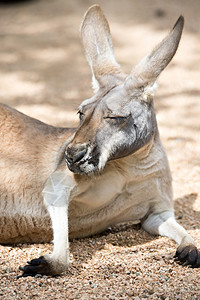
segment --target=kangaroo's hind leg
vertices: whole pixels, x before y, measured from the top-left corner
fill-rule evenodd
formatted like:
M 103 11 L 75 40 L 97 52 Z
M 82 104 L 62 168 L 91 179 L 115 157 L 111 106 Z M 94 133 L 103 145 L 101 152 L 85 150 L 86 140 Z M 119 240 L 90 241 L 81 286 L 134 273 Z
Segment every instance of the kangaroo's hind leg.
M 200 251 L 196 247 L 192 238 L 182 226 L 176 222 L 173 212 L 169 211 L 165 211 L 157 214 L 150 214 L 146 220 L 142 222 L 142 227 L 148 232 L 152 234 L 164 236 L 168 237 L 176 242 L 178 246 L 175 256 L 175 260 L 178 261 L 184 265 L 189 265 L 192 267 L 200 267 Z

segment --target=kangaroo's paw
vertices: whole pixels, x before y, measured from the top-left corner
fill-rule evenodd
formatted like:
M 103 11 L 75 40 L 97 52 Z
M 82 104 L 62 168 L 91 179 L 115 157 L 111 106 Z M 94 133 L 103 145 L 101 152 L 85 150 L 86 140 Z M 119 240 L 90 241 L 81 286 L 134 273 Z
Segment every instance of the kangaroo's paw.
M 54 259 L 49 255 L 45 255 L 27 262 L 27 264 L 23 267 L 19 267 L 19 269 L 23 272 L 22 275 L 18 276 L 18 278 L 30 276 L 36 276 L 37 274 L 46 275 L 58 275 L 65 271 L 67 266 L 67 264 Z
M 175 257 L 175 261 L 177 261 L 183 265 L 185 266 L 188 265 L 194 268 L 196 268 L 200 267 L 200 251 L 192 244 L 186 246 L 185 247 L 179 246 L 174 257 Z

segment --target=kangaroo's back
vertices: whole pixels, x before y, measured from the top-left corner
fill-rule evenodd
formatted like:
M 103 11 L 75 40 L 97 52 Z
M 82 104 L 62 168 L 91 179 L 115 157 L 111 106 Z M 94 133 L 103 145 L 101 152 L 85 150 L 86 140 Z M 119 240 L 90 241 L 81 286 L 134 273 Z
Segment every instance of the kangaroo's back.
M 48 176 L 53 172 L 56 167 L 59 152 L 67 138 L 72 134 L 72 130 L 54 127 L 29 117 L 18 111 L 1 103 L 0 108 L 0 221 L 0 243 L 37 242 L 50 241 L 51 237 L 50 223 L 50 219 L 43 202 L 41 193 Z

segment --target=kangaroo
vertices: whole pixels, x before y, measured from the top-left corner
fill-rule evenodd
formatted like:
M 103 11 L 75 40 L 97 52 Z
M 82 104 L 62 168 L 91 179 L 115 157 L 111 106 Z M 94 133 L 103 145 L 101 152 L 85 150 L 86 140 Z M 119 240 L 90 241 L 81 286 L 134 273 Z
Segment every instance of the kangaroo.
M 157 79 L 162 70 L 169 64 L 178 47 L 185 19 L 181 16 L 168 36 L 128 74 L 123 73 L 114 56 L 112 41 L 108 23 L 99 5 L 94 5 L 86 12 L 81 28 L 81 37 L 86 56 L 92 71 L 95 92 L 93 97 L 83 101 L 79 108 L 80 125 L 76 128 L 60 128 L 51 126 L 29 117 L 3 104 L 0 108 L 0 243 L 5 244 L 28 242 L 50 242 L 52 226 L 54 247 L 52 254 L 46 254 L 27 263 L 24 267 L 20 267 L 23 276 L 35 276 L 36 274 L 57 275 L 65 271 L 69 263 L 69 237 L 77 238 L 92 235 L 120 222 L 133 221 L 141 222 L 143 228 L 151 234 L 169 237 L 178 244 L 175 257 L 181 264 L 200 267 L 200 253 L 189 234 L 175 220 L 172 196 L 172 180 L 167 158 L 160 140 L 153 103 L 153 97 Z

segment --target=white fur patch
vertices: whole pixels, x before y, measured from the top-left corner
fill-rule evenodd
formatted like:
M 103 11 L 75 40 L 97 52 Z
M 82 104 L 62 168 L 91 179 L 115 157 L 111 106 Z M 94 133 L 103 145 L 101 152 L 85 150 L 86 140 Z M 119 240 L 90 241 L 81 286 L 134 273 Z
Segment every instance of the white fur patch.
M 54 240 L 53 238 L 54 246 L 53 252 L 50 258 L 57 260 L 61 262 L 66 266 L 68 265 L 69 261 L 69 254 L 68 231 L 68 206 L 69 202 L 70 194 L 74 187 L 75 187 L 76 183 L 73 176 L 65 169 L 65 172 L 58 170 L 53 173 L 48 179 L 46 183 L 42 193 L 44 198 L 44 202 L 47 206 L 48 211 L 50 215 L 52 223 L 53 232 Z
M 156 81 L 153 85 L 145 87 L 143 95 L 144 95 L 144 99 L 147 101 L 150 97 L 154 96 L 154 92 L 155 92 L 158 86 L 157 82 Z
M 62 207 L 68 205 L 69 197 L 72 189 L 75 187 L 76 183 L 73 176 L 71 176 L 71 175 L 67 169 L 66 168 L 65 172 L 60 171 L 56 171 L 50 175 L 45 184 L 42 194 L 44 198 L 44 202 L 47 206 Z
M 83 172 L 88 173 L 90 173 L 94 171 L 94 165 L 92 164 L 88 164 L 88 162 L 86 162 L 80 166 L 80 168 Z
M 99 164 L 98 166 L 99 170 L 102 170 L 105 166 L 107 162 L 107 161 L 112 154 L 116 147 L 116 146 L 118 147 L 123 143 L 124 139 L 125 138 L 123 133 L 122 132 L 118 132 L 116 133 L 115 133 L 109 141 L 110 142 L 105 143 L 105 145 L 103 146 L 101 154 L 99 158 Z
M 92 87 L 95 93 L 96 92 L 99 90 L 99 84 L 94 75 L 92 77 Z
M 67 266 L 69 263 L 69 252 L 68 231 L 68 208 L 67 206 L 61 207 L 48 206 L 48 210 L 51 218 L 54 236 L 53 243 L 54 243 L 54 247 L 52 255 L 53 258 L 56 259 L 64 261 Z

